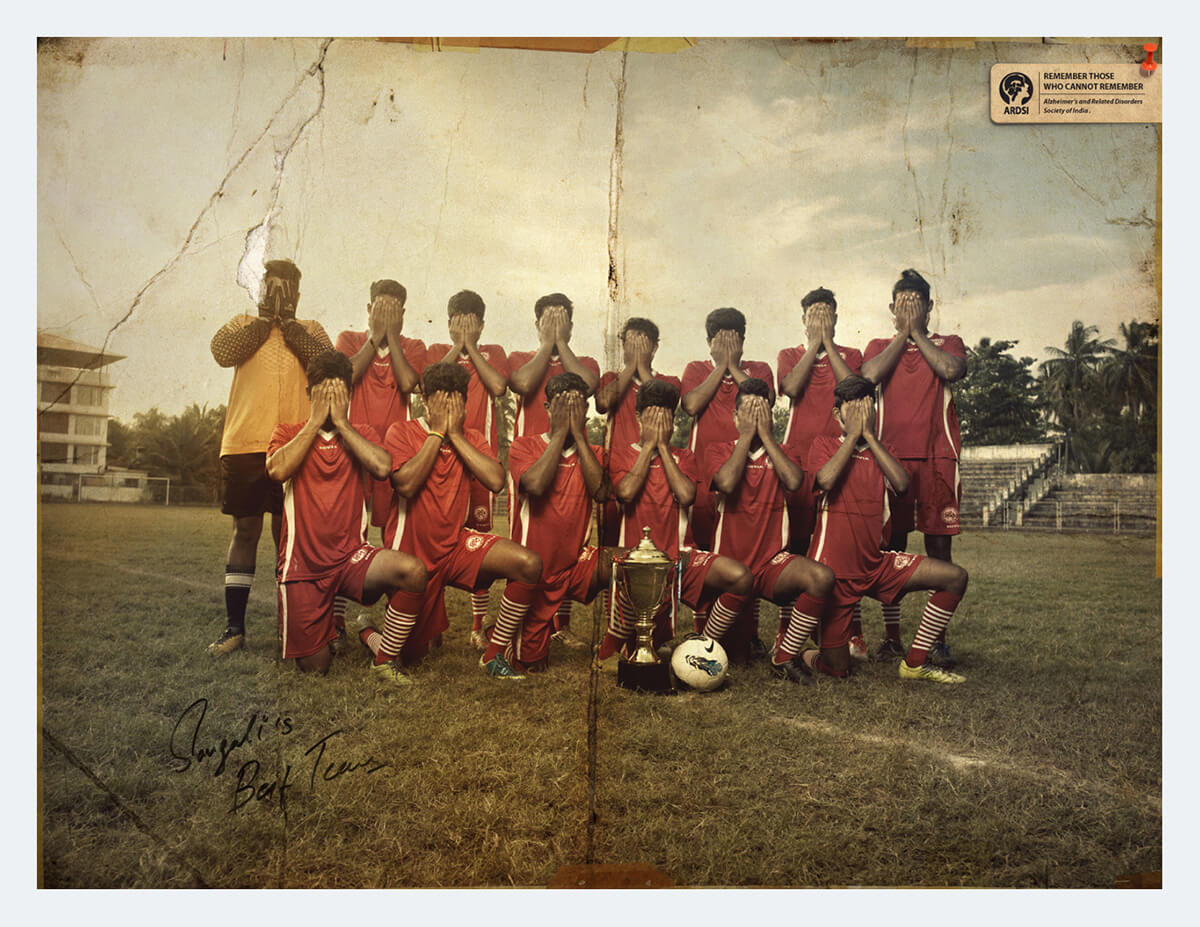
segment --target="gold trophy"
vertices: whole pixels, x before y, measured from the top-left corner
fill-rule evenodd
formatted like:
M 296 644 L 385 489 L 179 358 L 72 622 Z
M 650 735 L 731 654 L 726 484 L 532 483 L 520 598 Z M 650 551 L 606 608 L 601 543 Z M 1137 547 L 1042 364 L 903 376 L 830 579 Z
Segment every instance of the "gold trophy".
M 624 688 L 653 693 L 673 692 L 669 666 L 659 660 L 653 646 L 654 617 L 670 587 L 676 572 L 676 564 L 663 552 L 657 549 L 650 539 L 650 527 L 643 527 L 643 537 L 639 544 L 622 559 L 614 559 L 614 575 L 619 588 L 637 613 L 636 627 L 637 645 L 631 658 L 622 657 L 618 664 L 617 683 Z

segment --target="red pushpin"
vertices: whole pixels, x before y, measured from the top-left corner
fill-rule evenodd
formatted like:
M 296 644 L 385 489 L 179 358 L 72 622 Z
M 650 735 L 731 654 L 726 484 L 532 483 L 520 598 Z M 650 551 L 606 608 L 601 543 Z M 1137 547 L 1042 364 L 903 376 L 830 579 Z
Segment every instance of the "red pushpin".
M 1141 64 L 1141 68 L 1142 72 L 1149 74 L 1153 73 L 1158 66 L 1154 59 L 1154 54 L 1158 48 L 1157 43 L 1145 43 L 1143 47 L 1146 54 L 1146 58 Z

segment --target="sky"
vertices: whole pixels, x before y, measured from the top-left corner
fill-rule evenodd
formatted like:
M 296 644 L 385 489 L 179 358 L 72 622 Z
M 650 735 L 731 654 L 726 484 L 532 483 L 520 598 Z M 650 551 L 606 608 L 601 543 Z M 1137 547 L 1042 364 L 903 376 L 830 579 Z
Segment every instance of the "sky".
M 152 406 L 173 415 L 192 402 L 216 405 L 226 400 L 232 373 L 216 366 L 207 347 L 214 332 L 236 313 L 250 312 L 263 258 L 292 257 L 303 270 L 299 316 L 319 320 L 333 340 L 344 328 L 364 329 L 370 281 L 391 276 L 409 289 L 406 336 L 444 341 L 446 299 L 460 288 L 476 289 L 489 307 L 484 339 L 517 351 L 536 347 L 532 307 L 539 295 L 563 291 L 576 303 L 574 349 L 617 367 L 616 331 L 629 315 L 648 316 L 663 329 L 656 369 L 678 375 L 689 360 L 707 357 L 703 317 L 714 308 L 734 305 L 749 318 L 745 357 L 775 362 L 779 349 L 802 342 L 799 298 L 819 285 L 838 294 L 838 342 L 858 347 L 890 333 L 889 293 L 902 268 L 917 267 L 934 285 L 933 329 L 975 343 L 982 337 L 1019 341 L 1016 353 L 1044 359 L 1078 318 L 1117 338 L 1119 322 L 1157 318 L 1153 257 L 1158 125 L 995 126 L 988 120 L 987 79 L 992 63 L 1102 60 L 1112 47 L 980 41 L 973 49 L 908 48 L 901 40 L 706 39 L 673 54 L 430 51 L 369 39 L 70 39 L 38 47 L 37 325 L 45 331 L 127 356 L 112 366 L 111 413 L 124 421 Z M 610 234 L 617 286 L 609 289 Z

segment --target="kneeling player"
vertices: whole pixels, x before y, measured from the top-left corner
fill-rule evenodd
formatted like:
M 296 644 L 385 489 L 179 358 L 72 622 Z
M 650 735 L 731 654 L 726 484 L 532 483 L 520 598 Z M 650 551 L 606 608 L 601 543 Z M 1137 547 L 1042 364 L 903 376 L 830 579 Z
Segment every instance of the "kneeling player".
M 396 466 L 389 477 L 396 491 L 384 536 L 390 547 L 416 556 L 428 571 L 428 582 L 422 591 L 402 590 L 390 598 L 382 634 L 369 627 L 360 629 L 360 638 L 375 654 L 374 669 L 390 682 L 409 683 L 401 663 L 418 661 L 426 653 L 430 642 L 448 627 L 443 591 L 447 584 L 470 591 L 487 587 L 497 578 L 533 585 L 541 578 L 542 561 L 534 552 L 497 536 L 463 528 L 469 511 L 472 476 L 494 493 L 504 486 L 504 471 L 481 433 L 464 425 L 469 373 L 457 364 L 441 362 L 426 367 L 423 377 L 426 417 L 391 425 L 384 443 Z M 528 600 L 506 594 L 491 645 L 479 663 L 494 678 L 515 680 L 524 678 L 506 662 L 502 651 L 528 606 Z
M 928 660 L 930 648 L 945 629 L 967 587 L 968 573 L 956 564 L 936 558 L 881 549 L 889 519 L 887 488 L 901 495 L 909 489 L 909 473 L 876 436 L 875 385 L 858 375 L 842 380 L 834 390 L 835 416 L 844 434 L 839 438 L 820 436 L 813 441 L 811 460 L 822 495 L 808 556 L 834 569 L 837 577 L 831 596 L 829 613 L 822 627 L 820 652 L 807 651 L 803 656 L 808 665 L 841 676 L 849 666 L 850 623 L 853 604 L 866 594 L 888 605 L 897 604 L 906 593 L 915 590 L 932 590 L 912 644 L 899 668 L 899 677 L 947 683 L 963 683 L 964 677 L 937 667 Z
M 736 611 L 738 595 L 744 597 L 751 591 L 753 579 L 748 569 L 739 561 L 696 549 L 691 526 L 691 512 L 699 476 L 694 456 L 689 450 L 672 448 L 669 443 L 674 429 L 674 414 L 680 398 L 679 388 L 664 380 L 652 379 L 642 383 L 636 397 L 636 414 L 641 443 L 615 441 L 610 452 L 610 470 L 622 511 L 618 543 L 623 547 L 635 547 L 642 538 L 642 527 L 650 526 L 652 543 L 674 560 L 681 561 L 679 599 L 699 614 L 705 613 L 719 596 L 725 596 L 724 605 Z M 620 607 L 612 613 L 608 629 L 596 656 L 603 668 L 615 657 L 619 648 L 631 639 L 633 631 L 629 604 L 619 595 Z M 668 643 L 675 635 L 670 603 L 665 603 L 655 615 L 654 646 Z
M 714 551 L 741 561 L 755 576 L 751 596 L 768 599 L 781 606 L 781 628 L 771 663 L 772 673 L 795 682 L 806 682 L 810 667 L 792 658 L 804 638 L 794 639 L 793 629 L 814 626 L 824 612 L 826 598 L 835 580 L 832 570 L 807 558 L 787 553 L 788 529 L 786 494 L 800 487 L 803 475 L 800 467 L 789 458 L 773 437 L 769 385 L 759 378 L 749 378 L 738 384 L 734 415 L 738 440 L 709 446 L 706 456 L 706 471 L 713 474 L 710 482 L 717 495 L 717 522 Z M 719 599 L 710 610 L 704 634 L 719 640 L 751 602 L 745 597 L 738 597 L 731 609 Z
M 563 373 L 550 378 L 545 387 L 549 432 L 519 437 L 513 443 L 509 454 L 512 539 L 536 552 L 544 562 L 541 582 L 530 586 L 509 581 L 505 594 L 526 597 L 530 604 L 521 629 L 515 658 L 533 672 L 546 669 L 555 613 L 564 602 L 590 602 L 611 578 L 611 550 L 587 546 L 594 503 L 608 499 L 612 487 L 602 461 L 604 450 L 588 443 L 586 429 L 587 382 L 574 373 Z M 494 629 L 491 648 L 498 646 Z
M 347 420 L 352 372 L 350 361 L 340 352 L 328 351 L 313 358 L 307 369 L 311 413 L 307 423 L 279 424 L 272 435 L 266 461 L 267 475 L 284 484 L 283 524 L 278 563 L 278 595 L 284 659 L 294 659 L 299 670 L 326 673 L 331 661 L 330 643 L 337 637 L 334 614 L 334 597 L 343 596 L 368 604 L 400 590 L 416 591 L 424 587 L 426 572 L 419 560 L 407 554 L 373 547 L 365 542 L 367 478 L 385 479 L 391 468 L 391 456 L 377 444 L 379 437 L 370 425 L 353 426 Z

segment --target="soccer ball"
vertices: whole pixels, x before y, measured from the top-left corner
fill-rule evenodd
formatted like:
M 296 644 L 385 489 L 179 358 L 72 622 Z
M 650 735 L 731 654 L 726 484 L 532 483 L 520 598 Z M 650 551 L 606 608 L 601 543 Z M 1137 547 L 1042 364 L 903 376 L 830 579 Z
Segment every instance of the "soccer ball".
M 728 659 L 723 647 L 717 642 L 704 636 L 693 636 L 686 639 L 675 648 L 671 658 L 671 668 L 677 680 L 692 689 L 705 692 L 714 690 L 724 682 L 728 667 Z

